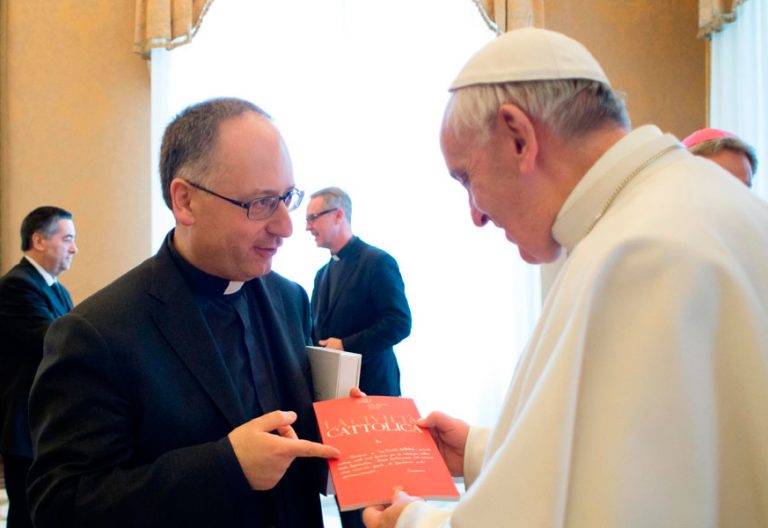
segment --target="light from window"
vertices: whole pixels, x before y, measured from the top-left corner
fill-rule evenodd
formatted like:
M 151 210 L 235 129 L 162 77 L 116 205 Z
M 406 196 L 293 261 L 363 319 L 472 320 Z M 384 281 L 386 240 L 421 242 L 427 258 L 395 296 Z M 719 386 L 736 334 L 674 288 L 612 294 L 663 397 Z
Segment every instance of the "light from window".
M 396 347 L 401 369 L 403 394 L 416 399 L 423 413 L 437 408 L 476 423 L 493 424 L 516 364 L 538 313 L 538 268 L 524 264 L 500 231 L 492 227 L 478 229 L 471 224 L 465 191 L 449 178 L 440 152 L 438 134 L 450 82 L 470 56 L 493 37 L 470 0 L 393 0 L 378 2 L 332 0 L 281 1 L 226 0 L 213 3 L 193 44 L 168 52 L 161 50 L 153 53 L 154 152 L 157 156 L 159 135 L 170 118 L 188 104 L 219 96 L 239 96 L 253 101 L 270 113 L 283 133 L 293 159 L 296 185 L 308 193 L 332 184 L 347 189 L 353 200 L 355 234 L 390 253 L 399 261 L 413 315 L 412 336 Z M 274 260 L 274 270 L 302 284 L 311 293 L 315 271 L 330 258 L 304 230 L 304 205 L 294 215 L 294 233 Z M 155 215 L 156 247 L 172 223 L 169 215 Z

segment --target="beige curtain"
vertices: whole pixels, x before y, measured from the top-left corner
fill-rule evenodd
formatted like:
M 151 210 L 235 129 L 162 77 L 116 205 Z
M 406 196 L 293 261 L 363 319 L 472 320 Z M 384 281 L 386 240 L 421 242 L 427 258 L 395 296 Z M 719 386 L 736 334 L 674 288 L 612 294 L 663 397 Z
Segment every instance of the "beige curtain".
M 736 17 L 735 13 L 738 6 L 744 3 L 747 0 L 699 0 L 699 32 L 697 36 L 707 38 L 713 33 L 722 30 L 724 25 L 734 21 Z
M 544 27 L 544 9 L 543 0 L 473 0 L 488 26 L 498 34 L 517 28 L 533 26 L 538 27 Z
M 176 47 L 190 42 L 198 30 L 204 16 L 214 0 L 136 0 L 134 51 L 148 59 L 152 48 L 163 47 L 170 50 Z

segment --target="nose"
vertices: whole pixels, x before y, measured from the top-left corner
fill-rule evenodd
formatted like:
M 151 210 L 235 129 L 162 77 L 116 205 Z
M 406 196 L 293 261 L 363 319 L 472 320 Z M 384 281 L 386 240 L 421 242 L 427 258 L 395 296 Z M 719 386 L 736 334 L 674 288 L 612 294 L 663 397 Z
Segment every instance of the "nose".
M 474 202 L 470 194 L 469 199 L 469 204 L 471 217 L 474 224 L 478 227 L 483 227 L 488 223 L 489 219 L 487 215 L 479 210 L 474 203 Z
M 77 246 L 73 241 L 70 247 L 69 252 L 73 254 L 77 253 L 79 250 Z
M 285 203 L 281 201 L 273 214 L 269 219 L 267 229 L 271 234 L 285 238 L 289 237 L 292 233 L 293 228 L 291 218 Z

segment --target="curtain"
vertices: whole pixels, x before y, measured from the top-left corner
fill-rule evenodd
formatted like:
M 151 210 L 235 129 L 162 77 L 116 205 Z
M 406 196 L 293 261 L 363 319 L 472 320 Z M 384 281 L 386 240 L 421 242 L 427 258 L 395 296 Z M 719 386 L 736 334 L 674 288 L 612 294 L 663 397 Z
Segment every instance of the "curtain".
M 738 10 L 738 18 L 721 31 L 712 35 L 711 44 L 711 73 L 710 126 L 733 132 L 755 148 L 758 161 L 758 170 L 754 177 L 752 189 L 758 196 L 768 200 L 768 122 L 765 118 L 768 113 L 768 33 L 768 4 L 763 0 L 744 3 Z
M 734 21 L 736 17 L 736 11 L 739 6 L 747 1 L 745 0 L 699 0 L 699 37 L 710 37 L 712 33 L 721 31 L 725 25 Z
M 169 50 L 190 42 L 199 28 L 201 23 L 213 0 L 136 0 L 134 52 L 141 54 L 145 58 L 149 58 L 151 49 L 161 47 Z
M 488 26 L 498 34 L 517 28 L 533 26 L 538 27 L 544 27 L 544 9 L 543 0 L 473 0 Z

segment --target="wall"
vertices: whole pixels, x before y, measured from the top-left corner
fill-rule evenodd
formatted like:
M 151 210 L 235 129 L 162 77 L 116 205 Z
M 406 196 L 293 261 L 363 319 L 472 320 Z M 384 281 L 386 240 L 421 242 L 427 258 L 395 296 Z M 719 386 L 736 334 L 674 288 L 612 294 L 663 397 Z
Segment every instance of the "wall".
M 0 183 L 0 247 L 3 273 L 21 258 L 18 229 L 25 214 L 39 205 L 55 204 L 74 212 L 79 250 L 71 270 L 60 276 L 77 303 L 145 258 L 150 254 L 149 188 L 150 184 L 149 126 L 150 122 L 150 84 L 147 63 L 132 52 L 134 7 L 132 0 L 0 0 L 2 39 L 0 43 L 0 124 L 2 148 Z
M 705 40 L 697 39 L 698 23 L 698 0 L 669 0 L 665 1 L 633 0 L 544 0 L 546 28 L 562 32 L 579 40 L 591 50 L 605 70 L 615 89 L 626 93 L 628 110 L 634 127 L 650 123 L 657 124 L 662 130 L 673 133 L 681 138 L 706 124 L 706 63 Z
M 625 94 L 628 111 L 634 127 L 652 123 L 682 139 L 692 131 L 706 126 L 707 106 L 707 53 L 705 41 L 697 38 L 698 24 L 698 0 L 649 1 L 627 0 L 545 0 L 545 27 L 549 29 L 562 32 L 582 42 L 598 59 L 615 89 Z M 551 264 L 541 266 L 541 294 L 543 303 L 566 257 L 562 254 L 559 260 Z

